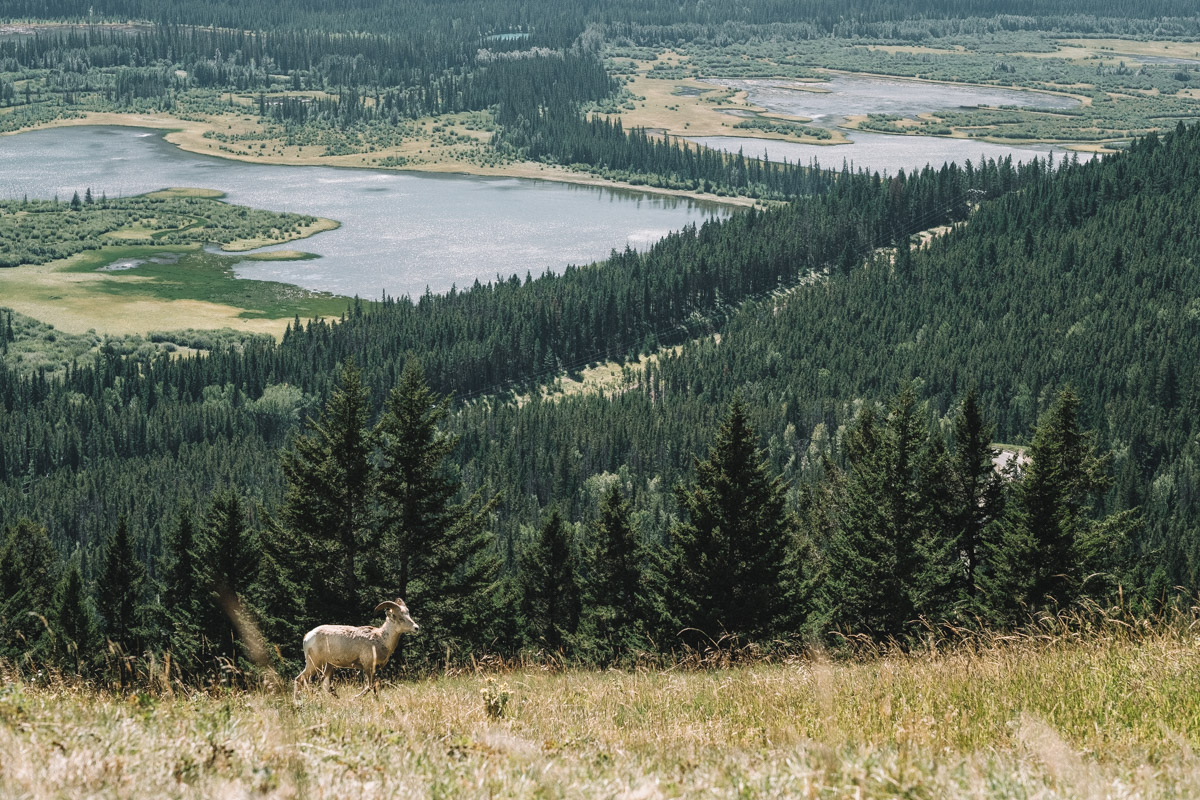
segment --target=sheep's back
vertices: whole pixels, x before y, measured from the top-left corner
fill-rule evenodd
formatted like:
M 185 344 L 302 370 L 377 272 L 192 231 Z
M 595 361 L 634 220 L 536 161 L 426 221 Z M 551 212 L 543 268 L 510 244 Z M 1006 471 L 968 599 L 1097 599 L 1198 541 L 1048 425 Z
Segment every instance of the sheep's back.
M 303 639 L 303 649 L 307 658 L 341 667 L 348 667 L 357 665 L 364 650 L 376 640 L 375 629 L 368 626 L 355 626 L 327 624 L 316 627 L 308 632 Z

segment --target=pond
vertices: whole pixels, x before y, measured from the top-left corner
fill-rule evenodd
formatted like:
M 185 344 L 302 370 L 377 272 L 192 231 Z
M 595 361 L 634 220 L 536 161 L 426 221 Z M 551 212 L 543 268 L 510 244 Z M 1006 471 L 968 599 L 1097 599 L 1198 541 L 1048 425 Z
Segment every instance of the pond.
M 161 134 L 133 128 L 82 126 L 31 132 L 0 138 L 0 198 L 67 198 L 90 187 L 96 195 L 129 195 L 175 186 L 210 188 L 225 192 L 230 202 L 265 209 L 309 214 L 339 220 L 343 227 L 304 240 L 267 249 L 302 249 L 322 257 L 306 261 L 246 262 L 236 268 L 238 276 L 291 283 L 311 289 L 372 298 L 439 292 L 509 276 L 562 270 L 566 265 L 590 263 L 627 246 L 642 249 L 682 226 L 730 213 L 730 208 L 673 197 L 544 181 L 327 167 L 260 165 L 189 153 L 166 142 Z
M 968 160 L 978 166 L 982 158 L 997 159 L 1011 156 L 1015 162 L 1027 162 L 1035 158 L 1045 158 L 1053 154 L 1056 163 L 1063 158 L 1091 159 L 1092 153 L 1071 153 L 1061 148 L 1047 145 L 1004 145 L 975 140 L 910 135 L 906 136 L 861 132 L 848 132 L 852 142 L 839 145 L 821 145 L 746 137 L 690 137 L 690 141 L 712 148 L 736 153 L 740 150 L 748 157 L 766 157 L 770 160 L 808 165 L 814 162 L 825 168 L 841 169 L 844 164 L 856 170 L 863 168 L 893 175 L 902 168 L 907 172 L 918 170 L 928 164 L 938 168 L 949 161 L 962 165 Z

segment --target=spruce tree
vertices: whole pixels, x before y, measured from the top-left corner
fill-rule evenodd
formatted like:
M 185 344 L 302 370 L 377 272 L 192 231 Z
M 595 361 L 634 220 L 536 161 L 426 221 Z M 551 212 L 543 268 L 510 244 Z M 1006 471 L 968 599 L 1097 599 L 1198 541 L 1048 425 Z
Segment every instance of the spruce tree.
M 976 391 L 972 388 L 963 399 L 953 424 L 954 447 L 950 460 L 951 516 L 950 520 L 953 539 L 962 564 L 962 580 L 960 586 L 952 589 L 958 597 L 974 604 L 977 593 L 977 573 L 982 557 L 985 530 L 1003 513 L 1003 482 L 993 463 L 999 451 L 992 448 L 993 427 L 985 422 Z
M 360 560 L 364 552 L 375 558 L 374 548 L 377 542 L 370 524 L 371 463 L 368 423 L 369 397 L 358 368 L 350 361 L 341 369 L 340 384 L 324 407 L 320 420 L 310 421 L 308 432 L 298 435 L 281 457 L 286 489 L 277 522 L 269 527 L 266 547 L 272 554 L 274 563 L 290 572 L 286 584 L 300 588 L 303 602 L 295 619 L 297 630 L 332 621 L 352 622 L 361 619 L 368 608 L 370 589 L 363 586 Z M 295 598 L 284 598 L 277 606 Z M 287 553 L 286 562 L 278 556 Z
M 122 515 L 108 540 L 102 569 L 97 588 L 97 600 L 107 639 L 124 654 L 137 654 L 141 646 L 142 623 L 145 609 L 143 596 L 146 578 L 145 566 L 136 558 L 126 516 Z
M 884 500 L 887 477 L 883 451 L 885 445 L 874 407 L 865 405 L 846 435 L 846 450 L 849 472 L 840 487 L 842 494 L 835 506 L 836 515 L 826 554 L 824 577 L 816 591 L 817 628 L 822 631 L 831 628 L 855 632 L 873 632 L 883 635 L 891 633 L 887 608 L 901 599 L 902 591 L 896 576 L 895 558 Z
M 191 507 L 186 505 L 181 509 L 177 523 L 168 536 L 165 553 L 158 567 L 163 585 L 162 602 L 167 649 L 171 651 L 174 662 L 184 671 L 193 671 L 199 668 L 198 660 L 201 654 L 201 626 L 202 612 L 207 600 L 201 587 L 200 564 L 196 556 L 197 540 Z
M 879 639 L 905 636 L 918 612 L 936 607 L 950 563 L 945 544 L 938 539 L 944 535 L 944 518 L 941 509 L 947 491 L 936 483 L 943 468 L 945 455 L 929 437 L 920 416 L 914 388 L 907 383 L 892 401 L 887 418 L 880 425 L 872 408 L 865 406 L 847 437 L 847 456 L 851 469 L 845 483 L 845 496 L 827 554 L 827 572 L 817 595 L 821 627 L 868 634 Z M 929 562 L 929 555 L 937 555 L 942 564 Z
M 428 633 L 405 645 L 411 651 L 423 650 L 430 657 L 452 641 L 461 645 L 481 642 L 486 628 L 502 609 L 494 609 L 490 597 L 500 566 L 492 551 L 493 536 L 486 527 L 499 498 L 484 501 L 479 493 L 460 501 L 462 483 L 449 461 L 458 439 L 440 429 L 448 413 L 448 399 L 431 392 L 419 363 L 409 361 L 398 385 L 390 392 L 373 437 L 378 449 L 378 471 L 374 487 L 386 572 L 372 575 L 381 596 L 402 596 Z
M 1098 519 L 1094 502 L 1107 490 L 1109 455 L 1101 455 L 1096 447 L 1094 434 L 1081 429 L 1078 418 L 1079 399 L 1070 388 L 1062 390 L 1039 422 L 1004 517 L 987 549 L 989 574 L 981 581 L 986 591 L 989 611 L 999 623 L 1016 622 L 1020 610 L 1068 605 L 1086 594 L 1100 592 L 1108 585 L 1103 578 L 1117 568 L 1129 532 L 1137 525 L 1136 511 L 1129 510 Z
M 244 613 L 243 599 L 258 573 L 260 554 L 256 538 L 247 527 L 245 512 L 240 495 L 234 489 L 226 489 L 215 494 L 206 517 L 204 535 L 199 545 L 201 585 L 207 596 L 201 611 L 202 631 L 214 653 L 232 662 L 238 659 L 237 636 L 234 615 Z
M 632 518 L 632 511 L 618 484 L 614 482 L 602 499 L 599 516 L 592 530 L 591 545 L 586 556 L 587 572 L 582 582 L 583 613 L 580 624 L 580 638 L 602 664 L 609 664 L 636 648 L 645 646 L 645 628 L 648 621 L 647 588 L 643 583 L 644 546 Z
M 28 519 L 21 519 L 7 531 L 3 547 L 0 551 L 0 654 L 9 658 L 38 661 L 47 657 L 53 649 L 52 636 L 46 625 L 53 614 L 54 591 L 59 578 L 60 564 L 58 555 L 44 527 Z
M 954 509 L 950 470 L 950 456 L 940 435 L 932 433 L 918 456 L 916 466 L 918 493 L 916 545 L 917 561 L 910 590 L 914 613 L 918 616 L 934 621 L 946 620 L 965 612 L 965 574 L 960 540 L 951 524 Z
M 560 652 L 576 629 L 580 611 L 580 597 L 573 559 L 570 532 L 557 507 L 553 507 L 534 539 L 519 558 L 519 583 L 522 615 L 525 622 L 527 639 L 533 644 L 543 646 L 551 652 Z
M 60 638 L 57 653 L 59 666 L 77 674 L 86 674 L 98 655 L 98 637 L 95 616 L 85 588 L 77 559 L 72 559 L 68 565 L 58 588 L 55 613 L 55 625 Z
M 784 601 L 789 584 L 795 522 L 786 505 L 786 486 L 780 477 L 771 475 L 740 396 L 734 398 L 705 460 L 695 462 L 695 478 L 689 486 L 677 488 L 676 498 L 684 519 L 671 530 L 672 554 L 672 615 L 680 628 L 694 629 L 704 636 L 684 636 L 695 643 L 727 633 L 758 637 L 774 635 L 786 610 Z

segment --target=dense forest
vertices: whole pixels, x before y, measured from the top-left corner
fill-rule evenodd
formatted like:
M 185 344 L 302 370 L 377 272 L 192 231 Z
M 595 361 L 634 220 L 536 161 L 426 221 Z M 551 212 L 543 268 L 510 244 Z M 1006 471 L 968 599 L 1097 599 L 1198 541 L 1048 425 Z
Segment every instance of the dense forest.
M 164 112 L 192 120 L 241 110 L 233 94 L 256 96 L 258 119 L 273 126 L 267 138 L 290 145 L 320 143 L 326 155 L 376 151 L 405 140 L 412 120 L 469 112 L 488 116 L 490 158 L 547 161 L 641 184 L 779 200 L 807 193 L 805 170 L 698 148 L 637 129 L 626 130 L 605 115 L 629 97 L 620 78 L 606 73 L 602 60 L 605 43 L 666 48 L 686 41 L 714 45 L 828 37 L 886 37 L 897 41 L 1027 30 L 1071 30 L 1076 36 L 1120 31 L 1182 37 L 1200 35 L 1200 23 L 1187 3 L 1164 0 L 1132 11 L 1117 3 L 1084 0 L 1049 3 L 976 2 L 808 3 L 799 15 L 795 4 L 764 0 L 731 7 L 707 3 L 597 2 L 567 5 L 538 2 L 419 4 L 398 15 L 376 2 L 356 3 L 332 13 L 318 4 L 140 3 L 0 2 L 0 17 L 68 20 L 79 24 L 31 27 L 0 37 L 0 104 L 14 109 L 0 118 L 0 128 L 14 130 L 90 111 Z M 1169 87 L 1171 67 L 1155 66 Z M 1022 118 L 1024 126 L 1058 123 Z
M 240 111 L 287 129 L 394 130 L 428 115 L 479 111 L 496 124 L 488 146 L 504 156 L 552 162 L 662 186 L 780 200 L 670 235 L 644 252 L 615 252 L 604 262 L 431 295 L 352 303 L 339 320 L 294 320 L 280 342 L 224 339 L 188 355 L 109 342 L 59 374 L 24 367 L 5 356 L 18 336 L 53 335 L 0 312 L 0 658 L 32 674 L 45 666 L 124 684 L 165 663 L 181 680 L 237 682 L 267 667 L 295 667 L 300 634 L 317 622 L 356 622 L 383 597 L 405 596 L 424 633 L 405 642 L 399 668 L 416 671 L 485 654 L 619 664 L 711 646 L 727 634 L 766 649 L 820 641 L 837 648 L 853 637 L 910 644 L 942 625 L 1016 627 L 1041 610 L 1117 601 L 1147 613 L 1200 589 L 1200 504 L 1196 495 L 1200 278 L 1194 263 L 1200 196 L 1200 127 L 1180 127 L 1094 161 L 961 164 L 892 175 L 828 171 L 703 150 L 623 126 L 601 113 L 624 89 L 601 61 L 604 40 L 635 46 L 769 37 L 880 36 L 917 41 L 936 35 L 1022 30 L 1198 36 L 1200 27 L 1192 2 L 1154 0 L 1135 9 L 1108 0 L 828 2 L 781 2 L 415 3 L 402 14 L 376 1 L 280 4 L 0 1 L 0 17 L 70 22 L 0 36 L 0 125 L 10 130 L 87 110 L 167 111 L 183 117 L 233 105 L 235 91 L 258 99 Z M 141 216 L 140 199 L 112 204 L 87 195 L 70 203 L 12 202 L 0 209 L 30 262 Z M 597 360 L 622 364 L 619 383 L 577 392 L 559 392 Z M 41 229 L 52 215 L 71 221 L 74 231 Z
M 929 170 L 913 177 L 829 174 L 823 192 L 767 212 L 747 212 L 568 273 L 352 309 L 342 322 L 295 324 L 279 346 L 254 343 L 184 359 L 104 353 L 57 379 L 2 370 L 5 544 L 2 558 L 7 654 L 96 670 L 99 630 L 129 653 L 172 651 L 180 674 L 200 675 L 239 658 L 235 630 L 214 598 L 235 597 L 236 617 L 251 617 L 286 660 L 298 633 L 313 622 L 355 617 L 378 596 L 404 593 L 428 632 L 405 648 L 410 667 L 454 653 L 540 651 L 601 664 L 705 642 L 727 631 L 762 642 L 848 631 L 902 640 L 921 631 L 916 620 L 1017 624 L 1031 610 L 1120 594 L 1149 608 L 1197 582 L 1194 427 L 1196 417 L 1194 225 L 1200 133 L 1184 127 L 1093 163 Z M 529 378 L 602 356 L 628 359 L 625 383 L 611 392 L 545 398 Z M 967 215 L 974 197 L 981 200 L 964 223 L 920 249 L 906 246 L 909 232 Z M 680 352 L 639 363 L 663 333 L 689 339 Z M 995 440 L 1028 443 L 997 472 Z M 40 623 L 24 609 L 58 610 Z M 503 381 L 517 381 L 517 395 L 496 391 Z

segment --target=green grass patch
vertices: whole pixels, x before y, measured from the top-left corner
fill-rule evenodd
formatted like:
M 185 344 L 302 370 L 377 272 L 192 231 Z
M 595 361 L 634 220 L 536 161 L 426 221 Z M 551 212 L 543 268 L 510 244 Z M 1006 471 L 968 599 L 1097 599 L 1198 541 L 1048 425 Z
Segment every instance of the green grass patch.
M 217 244 L 228 250 L 242 250 L 296 240 L 337 227 L 337 222 L 312 216 L 254 209 L 225 203 L 214 190 L 176 188 L 128 198 L 111 199 L 75 195 L 69 203 L 42 200 L 0 201 L 0 267 L 45 264 L 83 252 L 101 249 L 116 241 L 152 241 L 166 245 Z
M 249 319 L 264 318 L 275 319 L 297 315 L 303 318 L 339 315 L 347 308 L 347 298 L 326 292 L 315 292 L 285 283 L 236 278 L 233 267 L 237 263 L 250 261 L 297 260 L 317 257 L 311 254 L 291 252 L 284 254 L 269 253 L 231 256 L 207 252 L 195 246 L 115 246 L 81 254 L 62 270 L 71 273 L 106 272 L 106 279 L 94 282 L 91 288 L 95 293 L 127 297 L 133 295 L 169 301 L 195 300 L 242 308 L 241 318 Z

